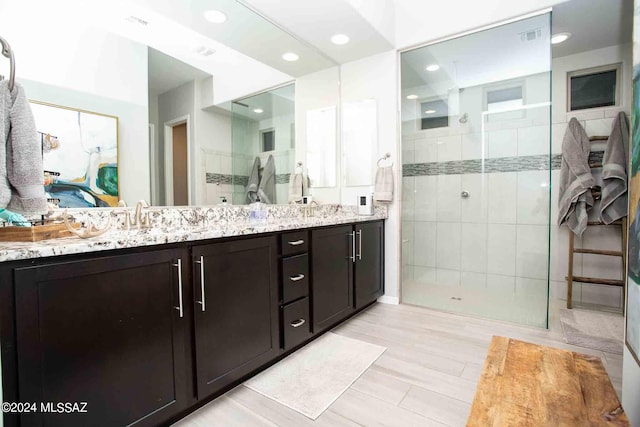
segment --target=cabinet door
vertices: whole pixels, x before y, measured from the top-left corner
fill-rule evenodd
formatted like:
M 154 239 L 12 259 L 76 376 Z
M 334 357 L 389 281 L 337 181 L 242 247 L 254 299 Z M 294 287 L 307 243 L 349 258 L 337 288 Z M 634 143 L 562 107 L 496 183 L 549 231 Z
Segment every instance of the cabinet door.
M 359 224 L 355 225 L 356 233 L 357 252 L 355 267 L 355 282 L 356 308 L 360 308 L 374 301 L 384 293 L 383 281 L 384 267 L 384 229 L 382 220 L 381 221 Z
M 201 399 L 217 391 L 258 368 L 279 354 L 277 263 L 277 238 L 273 236 L 219 243 L 193 248 L 194 268 L 194 287 L 195 301 L 194 305 L 196 361 L 198 396 Z
M 150 426 L 159 424 L 186 407 L 185 329 L 189 326 L 177 308 L 180 303 L 178 261 L 183 252 L 176 250 L 160 250 L 128 255 L 112 256 L 15 269 L 15 281 L 19 392 L 21 402 L 37 402 L 37 412 L 21 415 L 21 426 Z M 60 414 L 42 412 L 41 403 L 55 410 L 58 403 L 86 402 L 85 413 Z
M 348 225 L 312 231 L 312 315 L 314 328 L 313 332 L 316 333 L 337 323 L 349 315 L 353 310 L 353 263 L 352 258 L 355 253 L 352 226 Z

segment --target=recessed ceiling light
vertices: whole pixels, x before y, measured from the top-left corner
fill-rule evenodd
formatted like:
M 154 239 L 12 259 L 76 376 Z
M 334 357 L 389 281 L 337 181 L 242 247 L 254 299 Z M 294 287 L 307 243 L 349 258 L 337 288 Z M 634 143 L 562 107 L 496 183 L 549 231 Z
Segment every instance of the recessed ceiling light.
M 425 114 L 432 114 L 436 113 L 436 110 L 430 109 L 431 110 L 427 110 L 426 109 Z
M 291 62 L 296 61 L 300 58 L 299 57 L 297 54 L 290 52 L 283 54 L 282 57 L 285 60 Z
M 418 96 L 414 94 L 411 94 L 406 97 L 406 98 L 410 100 L 414 100 L 418 98 Z
M 561 43 L 565 41 L 569 38 L 571 37 L 571 33 L 566 32 L 562 33 L 559 33 L 551 36 L 551 43 L 553 44 L 557 44 Z
M 351 40 L 350 39 L 347 35 L 343 34 L 336 34 L 331 37 L 332 44 L 333 43 L 337 45 L 343 45 L 349 42 Z
M 253 110 L 255 113 L 259 114 L 263 113 L 263 109 L 257 108 Z
M 213 23 L 222 23 L 226 21 L 227 20 L 227 16 L 223 12 L 216 10 L 208 10 L 203 13 L 203 14 L 206 20 Z
M 440 69 L 440 66 L 437 64 L 431 64 L 426 67 L 426 70 L 432 72 L 436 71 Z

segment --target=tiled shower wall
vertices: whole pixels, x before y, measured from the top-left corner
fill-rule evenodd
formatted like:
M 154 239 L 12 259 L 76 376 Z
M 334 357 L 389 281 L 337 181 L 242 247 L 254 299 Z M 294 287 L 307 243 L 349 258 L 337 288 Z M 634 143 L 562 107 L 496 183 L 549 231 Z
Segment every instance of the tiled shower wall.
M 543 299 L 547 291 L 549 198 L 549 143 L 548 106 L 528 113 L 524 119 L 487 123 L 483 132 L 454 120 L 449 128 L 420 131 L 403 136 L 403 282 L 407 280 L 460 287 L 458 291 L 464 294 L 464 289 L 482 289 L 503 294 L 508 293 L 522 296 L 535 295 Z M 462 191 L 470 193 L 467 199 L 461 197 Z
M 608 135 L 614 118 L 621 108 L 602 108 L 580 113 L 554 114 L 551 127 L 552 155 L 549 160 L 549 128 L 542 115 L 534 114 L 528 119 L 488 123 L 484 133 L 474 133 L 472 126 L 455 124 L 451 128 L 422 131 L 403 135 L 403 281 L 408 280 L 460 287 L 502 292 L 508 291 L 524 298 L 546 292 L 548 240 L 547 223 L 551 221 L 550 290 L 552 298 L 565 299 L 568 255 L 568 228 L 557 225 L 557 185 L 560 175 L 560 158 L 562 141 L 569 119 L 576 116 L 589 135 Z M 574 274 L 595 277 L 621 279 L 621 264 L 619 258 L 576 254 L 574 260 Z M 574 284 L 573 297 L 576 302 L 622 307 L 622 289 L 590 284 Z M 620 250 L 620 227 L 592 227 L 585 232 L 583 239 L 576 239 L 576 247 Z M 549 219 L 549 161 L 552 169 L 551 214 Z M 594 144 L 591 150 L 603 150 L 604 144 Z M 461 198 L 461 191 L 466 191 L 471 195 L 466 199 Z M 594 170 L 594 174 L 599 180 L 599 170 Z

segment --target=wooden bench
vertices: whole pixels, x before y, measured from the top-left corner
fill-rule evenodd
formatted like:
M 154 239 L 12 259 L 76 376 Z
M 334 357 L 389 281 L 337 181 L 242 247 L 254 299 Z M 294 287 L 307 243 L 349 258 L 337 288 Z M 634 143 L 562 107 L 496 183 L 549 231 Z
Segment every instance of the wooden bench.
M 491 426 L 629 426 L 629 422 L 600 359 L 596 357 L 524 342 L 509 338 L 493 336 L 466 426 L 486 427 Z

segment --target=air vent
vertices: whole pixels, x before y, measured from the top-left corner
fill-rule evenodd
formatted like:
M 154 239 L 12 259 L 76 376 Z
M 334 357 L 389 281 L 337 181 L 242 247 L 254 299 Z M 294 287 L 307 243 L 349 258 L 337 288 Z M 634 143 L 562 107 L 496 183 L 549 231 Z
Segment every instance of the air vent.
M 128 22 L 128 23 L 138 25 L 145 27 L 148 25 L 148 21 L 145 20 L 141 18 L 132 15 L 124 19 Z
M 522 42 L 530 42 L 538 39 L 542 37 L 542 28 L 531 30 L 520 33 L 520 37 Z

